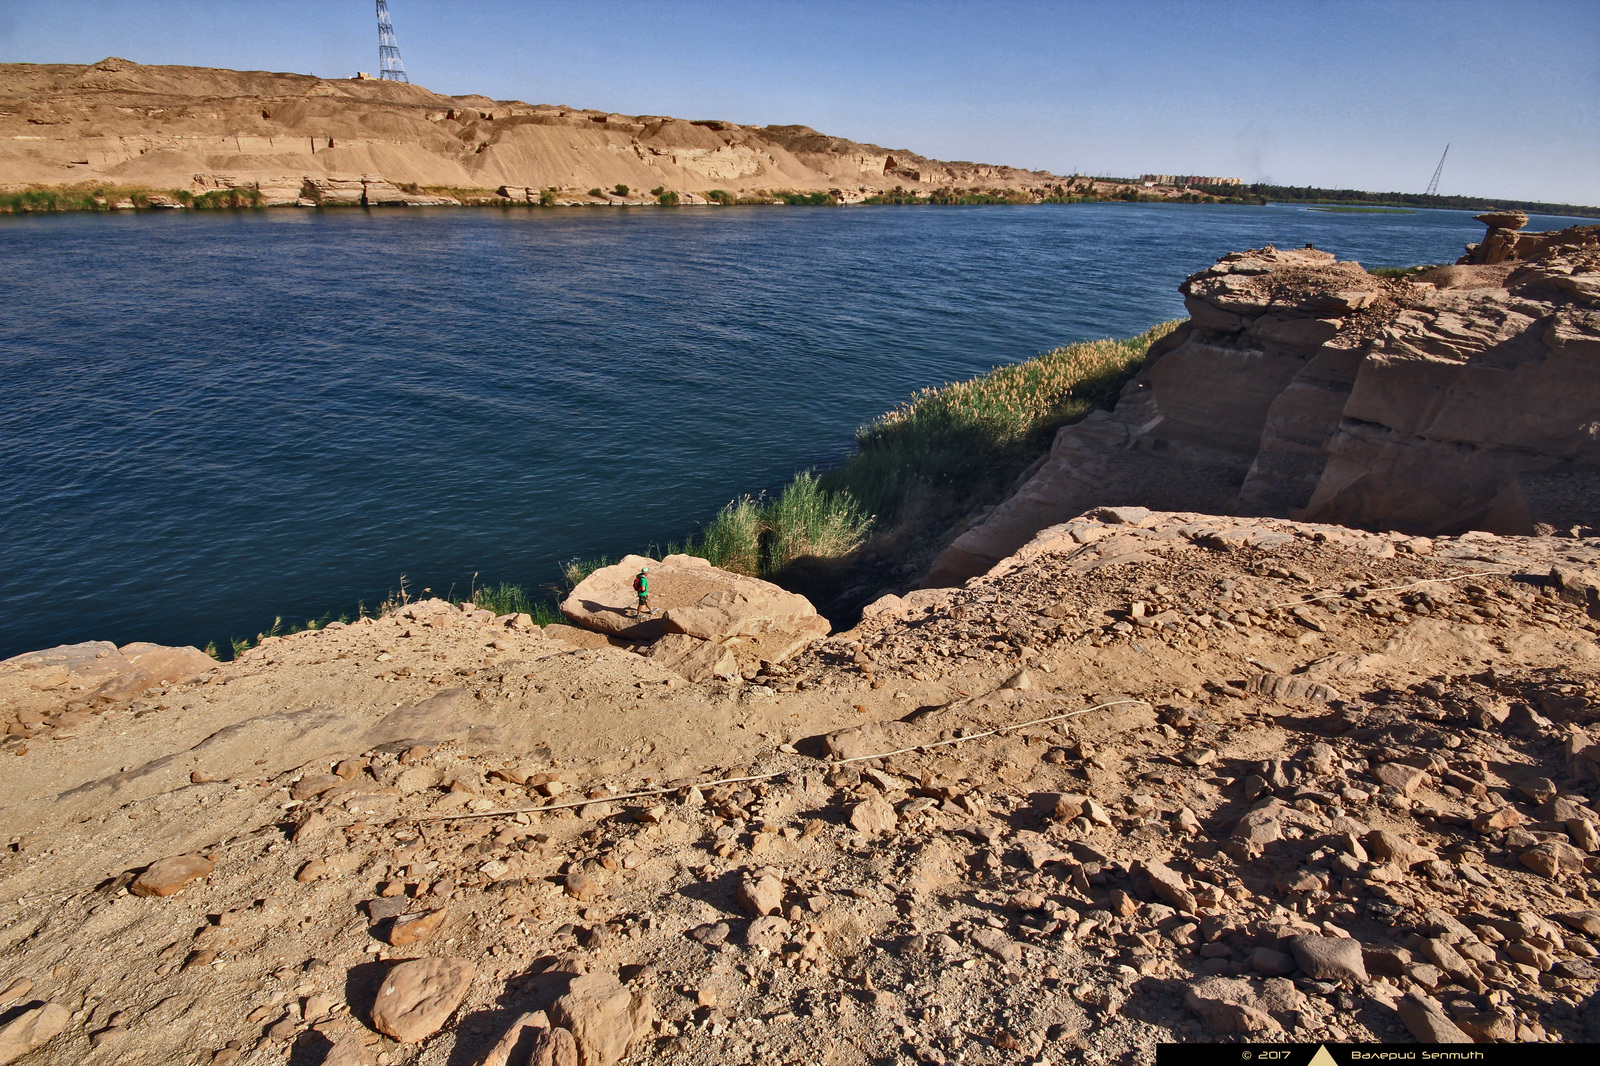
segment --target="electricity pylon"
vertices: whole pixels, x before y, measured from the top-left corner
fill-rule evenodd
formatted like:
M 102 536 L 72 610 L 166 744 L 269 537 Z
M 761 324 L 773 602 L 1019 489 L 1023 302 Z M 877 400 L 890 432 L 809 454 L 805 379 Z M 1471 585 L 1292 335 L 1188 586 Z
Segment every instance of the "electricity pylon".
M 409 83 L 399 51 L 388 8 L 387 0 L 376 0 L 376 10 L 378 26 L 380 69 L 379 79 Z
M 1439 181 L 1445 159 L 1448 153 L 1449 146 L 1448 143 L 1445 149 L 1429 183 L 1425 195 L 1431 196 L 1436 194 Z M 382 5 L 382 0 L 380 0 L 380 8 Z

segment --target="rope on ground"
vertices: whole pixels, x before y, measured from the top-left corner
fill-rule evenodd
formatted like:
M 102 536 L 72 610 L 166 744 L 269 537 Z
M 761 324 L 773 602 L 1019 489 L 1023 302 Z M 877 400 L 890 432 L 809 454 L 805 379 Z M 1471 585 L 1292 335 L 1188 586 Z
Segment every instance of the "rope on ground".
M 1468 579 L 1476 577 L 1497 576 L 1505 576 L 1506 571 L 1482 571 L 1443 577 L 1425 579 L 1402 585 L 1369 589 L 1368 594 L 1402 591 L 1432 583 L 1442 583 Z M 1345 592 L 1334 592 L 1304 598 L 1299 600 L 1270 606 L 1264 609 L 1271 610 L 1292 607 L 1327 599 L 1339 598 L 1345 596 Z
M 578 800 L 546 806 L 524 807 L 448 815 L 432 814 L 397 821 L 436 822 L 513 816 L 517 814 L 536 814 L 612 802 L 672 794 L 691 787 L 704 789 L 724 785 L 764 781 L 788 775 L 791 769 L 764 774 L 720 779 Z M 1110 701 L 1074 711 L 1035 719 L 965 736 L 947 739 L 876 754 L 835 761 L 833 765 L 880 759 L 913 752 L 930 750 L 1003 734 L 1037 725 L 1048 724 L 1117 705 L 1138 704 L 1153 706 L 1149 701 L 1134 698 Z

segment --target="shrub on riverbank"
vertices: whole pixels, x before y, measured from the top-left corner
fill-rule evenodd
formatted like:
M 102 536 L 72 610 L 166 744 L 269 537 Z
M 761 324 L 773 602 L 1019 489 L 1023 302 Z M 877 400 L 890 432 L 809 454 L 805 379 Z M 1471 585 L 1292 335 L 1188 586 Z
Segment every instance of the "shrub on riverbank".
M 0 193 L 0 214 L 40 213 L 115 210 L 117 205 L 142 209 L 159 205 L 168 207 L 179 204 L 196 210 L 264 207 L 263 195 L 255 188 L 222 189 L 196 194 L 183 190 L 157 190 L 141 186 L 124 186 L 98 183 L 67 186 L 40 186 Z
M 1024 362 L 1001 367 L 969 380 L 921 390 L 905 403 L 857 432 L 858 452 L 844 466 L 823 476 L 824 488 L 846 493 L 883 521 L 893 523 L 930 497 L 940 497 L 941 510 L 964 509 L 974 497 L 999 491 L 1048 446 L 1056 430 L 1100 407 L 1111 407 L 1119 391 L 1137 371 L 1152 344 L 1178 326 L 1174 320 L 1130 339 L 1090 341 L 1063 347 Z

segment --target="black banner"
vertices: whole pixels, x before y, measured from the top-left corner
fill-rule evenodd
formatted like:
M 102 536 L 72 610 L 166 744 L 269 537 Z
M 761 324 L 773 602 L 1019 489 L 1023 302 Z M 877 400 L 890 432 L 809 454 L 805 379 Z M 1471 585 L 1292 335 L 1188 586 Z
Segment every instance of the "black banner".
M 1529 1048 L 1519 1044 L 1280 1044 L 1193 1044 L 1158 1044 L 1155 1066 L 1525 1066 Z M 1589 1044 L 1541 1044 L 1537 1050 L 1540 1066 L 1593 1066 L 1600 1061 L 1600 1046 Z

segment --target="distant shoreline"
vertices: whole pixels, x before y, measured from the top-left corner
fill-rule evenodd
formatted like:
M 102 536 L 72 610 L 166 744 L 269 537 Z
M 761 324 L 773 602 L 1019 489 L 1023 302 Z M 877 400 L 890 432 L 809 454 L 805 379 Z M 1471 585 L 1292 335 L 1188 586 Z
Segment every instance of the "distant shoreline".
M 171 210 L 362 209 L 420 207 L 522 208 L 527 209 L 642 207 L 810 206 L 815 207 L 884 206 L 1025 206 L 1132 203 L 1190 205 L 1297 206 L 1355 214 L 1411 213 L 1420 210 L 1478 210 L 1517 209 L 1544 216 L 1600 219 L 1600 207 L 1520 201 L 1476 201 L 1466 204 L 1423 204 L 1384 200 L 1286 198 L 1252 195 L 1242 196 L 1196 195 L 1192 198 L 1141 194 L 1026 197 L 1013 190 L 940 189 L 924 195 L 896 188 L 879 195 L 849 200 L 836 199 L 822 193 L 777 192 L 765 195 L 685 200 L 668 196 L 653 200 L 583 197 L 557 193 L 538 200 L 511 196 L 497 190 L 416 189 L 407 200 L 365 199 L 330 202 L 267 203 L 257 189 L 230 189 L 195 195 L 186 191 L 122 186 L 40 186 L 0 192 L 0 215 L 145 212 L 154 213 Z

